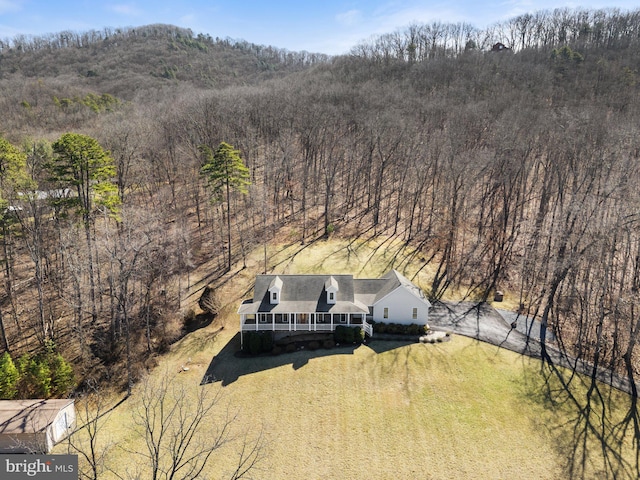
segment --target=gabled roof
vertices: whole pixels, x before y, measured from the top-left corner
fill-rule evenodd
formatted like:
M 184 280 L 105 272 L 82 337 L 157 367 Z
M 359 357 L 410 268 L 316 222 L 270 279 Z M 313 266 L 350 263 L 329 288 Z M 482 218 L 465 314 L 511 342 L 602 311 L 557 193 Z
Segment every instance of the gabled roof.
M 310 312 L 355 313 L 365 313 L 369 310 L 363 305 L 355 301 L 352 275 L 257 275 L 255 284 L 253 301 L 243 303 L 238 313 L 253 313 L 264 312 L 275 313 Z M 276 305 L 270 303 L 268 291 L 277 276 L 282 282 L 280 303 Z M 336 304 L 328 304 L 325 291 L 325 285 L 327 281 L 330 286 L 337 288 Z
M 368 305 L 373 305 L 401 286 L 403 287 L 419 299 L 427 303 L 429 303 L 421 289 L 414 285 L 411 281 L 394 269 L 393 269 L 379 279 L 354 279 L 354 287 L 357 298 Z
M 332 276 L 328 276 L 330 277 L 325 280 L 324 287 L 327 292 L 331 289 L 332 289 L 337 291 L 339 288 L 337 280 Z
M 396 270 L 394 268 L 381 278 L 388 280 L 385 288 L 376 296 L 376 302 L 380 300 L 397 288 L 402 286 L 415 296 L 421 300 L 429 303 L 422 290 L 419 288 L 408 279 Z
M 43 431 L 54 421 L 59 412 L 74 402 L 74 400 L 64 399 L 53 399 L 47 400 L 40 399 L 36 400 L 0 400 L 0 434 L 13 434 L 34 433 Z
M 378 279 L 354 279 L 354 292 L 357 299 L 370 307 L 376 303 L 376 299 L 380 291 L 384 289 L 389 280 L 383 278 Z
M 352 275 L 257 275 L 255 284 L 253 300 L 245 300 L 237 312 L 241 314 L 272 313 L 302 313 L 309 312 L 354 313 L 368 313 L 370 307 L 401 286 L 414 295 L 419 299 L 429 305 L 428 301 L 421 290 L 396 270 L 391 270 L 380 279 L 354 279 Z M 269 290 L 276 285 L 281 289 L 280 304 L 271 304 L 269 296 Z M 336 290 L 336 304 L 327 304 L 326 289 Z
M 268 290 L 270 291 L 274 288 L 281 290 L 283 285 L 283 281 L 282 280 L 279 276 L 275 276 L 271 282 L 270 282 Z

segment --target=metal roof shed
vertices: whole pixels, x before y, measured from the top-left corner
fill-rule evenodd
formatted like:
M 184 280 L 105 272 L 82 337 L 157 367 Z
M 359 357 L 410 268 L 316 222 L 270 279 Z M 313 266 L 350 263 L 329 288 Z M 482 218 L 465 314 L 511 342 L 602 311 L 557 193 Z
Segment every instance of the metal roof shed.
M 55 444 L 66 438 L 75 426 L 76 420 L 76 414 L 74 400 L 65 399 L 35 400 L 0 400 L 0 453 L 49 453 Z

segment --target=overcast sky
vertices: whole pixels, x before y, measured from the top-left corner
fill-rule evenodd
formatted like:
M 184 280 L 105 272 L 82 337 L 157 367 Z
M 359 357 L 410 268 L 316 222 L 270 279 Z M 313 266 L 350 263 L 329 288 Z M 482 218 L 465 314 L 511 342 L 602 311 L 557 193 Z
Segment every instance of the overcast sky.
M 413 23 L 427 23 L 438 21 L 445 23 L 466 22 L 481 28 L 523 13 L 562 7 L 595 9 L 604 8 L 618 8 L 624 11 L 635 10 L 639 6 L 628 0 L 586 0 L 580 3 L 563 0 L 505 0 L 499 1 L 457 0 L 430 1 L 408 0 L 187 0 L 122 0 L 96 2 L 87 0 L 0 0 L 0 39 L 10 39 L 19 34 L 38 35 L 68 30 L 79 32 L 106 27 L 130 27 L 158 23 L 169 24 L 192 29 L 196 33 L 209 34 L 214 37 L 243 39 L 253 43 L 271 45 L 282 48 L 332 54 L 346 53 L 356 44 L 374 35 L 390 32 Z

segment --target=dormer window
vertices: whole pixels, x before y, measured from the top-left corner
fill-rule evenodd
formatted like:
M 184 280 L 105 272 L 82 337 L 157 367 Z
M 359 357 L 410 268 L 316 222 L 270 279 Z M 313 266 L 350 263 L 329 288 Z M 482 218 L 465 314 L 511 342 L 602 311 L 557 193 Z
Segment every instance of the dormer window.
M 269 287 L 270 299 L 270 304 L 275 305 L 279 304 L 280 300 L 283 283 L 281 277 L 276 276 L 272 281 Z
M 328 304 L 333 305 L 331 304 L 336 304 L 336 295 L 338 291 L 338 283 L 336 279 L 332 276 L 326 280 L 325 285 L 325 290 L 327 295 L 326 299 Z

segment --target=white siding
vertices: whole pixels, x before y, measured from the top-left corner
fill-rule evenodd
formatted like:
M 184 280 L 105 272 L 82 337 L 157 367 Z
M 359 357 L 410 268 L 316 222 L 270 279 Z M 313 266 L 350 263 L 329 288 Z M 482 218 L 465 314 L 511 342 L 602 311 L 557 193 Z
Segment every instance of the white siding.
M 76 422 L 76 413 L 74 403 L 59 412 L 52 425 L 52 440 L 54 444 L 59 442 L 63 439 L 67 437 L 70 432 L 75 428 Z
M 325 289 L 327 297 L 326 299 L 327 303 L 331 305 L 336 304 L 336 300 L 338 289 L 338 283 L 332 275 L 325 283 Z
M 414 323 L 422 325 L 428 323 L 428 313 L 429 305 L 426 300 L 422 300 L 418 298 L 413 294 L 402 287 L 398 288 L 377 302 L 373 307 L 373 320 L 377 322 L 389 323 L 410 324 Z M 387 319 L 384 318 L 384 308 L 388 308 L 389 315 Z M 417 319 L 413 319 L 413 309 L 417 307 Z
M 279 304 L 280 302 L 281 293 L 283 285 L 283 281 L 280 277 L 276 276 L 271 283 L 269 289 L 268 288 L 269 294 L 270 304 L 275 305 Z

